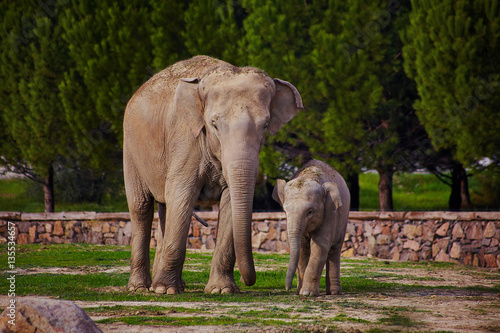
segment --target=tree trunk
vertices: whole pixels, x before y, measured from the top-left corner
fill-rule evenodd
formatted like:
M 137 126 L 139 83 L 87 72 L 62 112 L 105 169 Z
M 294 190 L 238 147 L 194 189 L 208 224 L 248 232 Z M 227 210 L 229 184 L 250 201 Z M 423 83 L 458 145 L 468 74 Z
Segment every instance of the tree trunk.
M 54 173 L 53 168 L 54 167 L 50 166 L 48 171 L 48 175 L 44 182 L 43 186 L 44 190 L 44 203 L 45 211 L 46 213 L 53 212 L 54 212 L 55 205 L 54 192 Z
M 379 182 L 378 187 L 379 191 L 379 195 L 380 211 L 393 211 L 393 203 L 392 190 L 393 172 L 386 170 L 378 170 L 379 176 Z
M 359 174 L 352 174 L 348 176 L 347 180 L 351 198 L 351 205 L 350 210 L 353 211 L 359 211 L 360 205 L 360 193 L 359 178 Z
M 463 167 L 462 170 L 462 174 L 460 186 L 461 198 L 461 210 L 467 210 L 472 208 L 472 204 L 470 198 L 469 190 L 467 173 L 465 169 Z
M 451 192 L 449 200 L 449 209 L 452 211 L 459 211 L 461 207 L 462 199 L 461 192 L 462 172 L 463 168 L 461 164 L 457 163 L 452 167 L 451 174 L 451 182 L 452 180 L 451 188 Z

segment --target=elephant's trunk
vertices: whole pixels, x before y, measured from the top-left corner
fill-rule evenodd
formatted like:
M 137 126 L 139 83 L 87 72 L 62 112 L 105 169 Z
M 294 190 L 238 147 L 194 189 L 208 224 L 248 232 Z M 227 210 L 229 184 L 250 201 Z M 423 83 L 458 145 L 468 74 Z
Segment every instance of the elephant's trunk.
M 231 162 L 228 166 L 227 172 L 229 180 L 229 189 L 230 193 L 233 223 L 233 231 L 234 245 L 237 262 L 241 277 L 241 281 L 248 286 L 254 285 L 256 281 L 256 276 L 252 252 L 251 232 L 253 199 L 256 179 L 258 172 L 258 161 L 248 160 L 242 160 Z
M 286 291 L 290 290 L 292 286 L 292 282 L 298 266 L 300 250 L 301 240 L 301 234 L 300 230 L 288 229 L 288 240 L 290 248 L 290 258 L 286 278 Z M 288 221 L 287 223 L 289 226 L 290 224 Z

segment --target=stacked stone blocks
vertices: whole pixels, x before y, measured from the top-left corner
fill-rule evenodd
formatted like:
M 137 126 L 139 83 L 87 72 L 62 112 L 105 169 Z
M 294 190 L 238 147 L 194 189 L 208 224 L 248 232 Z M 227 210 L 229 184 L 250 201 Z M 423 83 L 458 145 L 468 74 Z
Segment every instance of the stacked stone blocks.
M 458 262 L 467 265 L 495 268 L 500 267 L 500 212 L 355 212 L 351 212 L 345 238 L 342 255 L 346 257 L 355 256 L 364 256 L 403 261 L 444 261 Z M 32 214 L 9 212 L 0 212 L 0 243 L 7 243 L 7 226 L 8 220 L 16 224 L 17 244 L 46 243 L 87 243 L 111 245 L 130 245 L 132 228 L 128 213 L 98 213 L 92 212 L 70 213 Z M 254 251 L 289 253 L 285 213 L 253 213 L 252 244 Z M 193 218 L 188 234 L 187 247 L 191 249 L 214 250 L 216 241 L 217 212 L 200 212 L 199 215 L 209 223 L 207 228 Z M 152 233 L 151 246 L 155 248 L 158 237 L 158 217 L 155 213 Z

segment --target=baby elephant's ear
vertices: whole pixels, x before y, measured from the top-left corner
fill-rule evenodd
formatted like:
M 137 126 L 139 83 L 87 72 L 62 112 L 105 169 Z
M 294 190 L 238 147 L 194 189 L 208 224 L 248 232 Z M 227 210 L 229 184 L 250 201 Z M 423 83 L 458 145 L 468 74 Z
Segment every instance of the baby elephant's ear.
M 343 201 L 338 187 L 336 183 L 328 182 L 323 184 L 323 188 L 324 188 L 326 192 L 326 196 L 327 200 L 330 199 L 334 206 L 335 210 L 343 206 Z
M 274 200 L 280 204 L 282 206 L 283 206 L 284 200 L 284 188 L 286 184 L 286 181 L 282 179 L 277 179 L 276 182 L 273 192 L 272 196 Z

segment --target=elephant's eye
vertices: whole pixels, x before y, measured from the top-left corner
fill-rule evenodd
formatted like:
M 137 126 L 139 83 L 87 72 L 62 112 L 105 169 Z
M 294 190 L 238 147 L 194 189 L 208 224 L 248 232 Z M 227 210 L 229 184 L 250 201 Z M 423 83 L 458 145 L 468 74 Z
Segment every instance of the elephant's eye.
M 313 214 L 313 210 L 311 209 L 309 209 L 306 214 L 306 215 L 308 218 L 312 216 Z
M 218 130 L 215 120 L 212 120 L 212 125 L 216 131 L 217 130 Z

